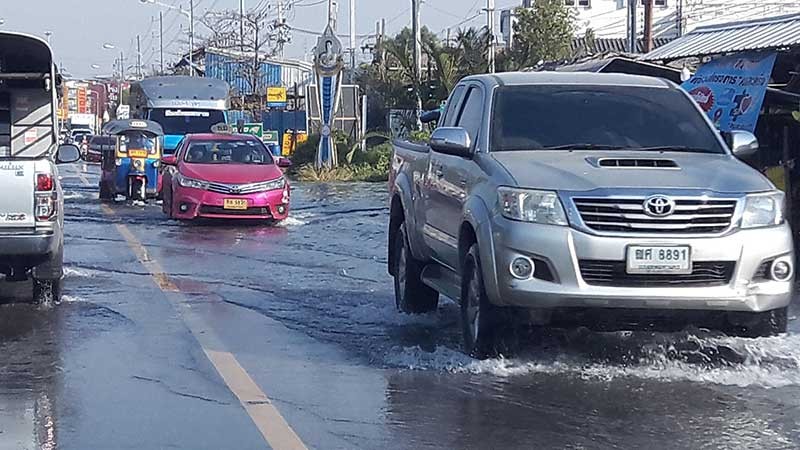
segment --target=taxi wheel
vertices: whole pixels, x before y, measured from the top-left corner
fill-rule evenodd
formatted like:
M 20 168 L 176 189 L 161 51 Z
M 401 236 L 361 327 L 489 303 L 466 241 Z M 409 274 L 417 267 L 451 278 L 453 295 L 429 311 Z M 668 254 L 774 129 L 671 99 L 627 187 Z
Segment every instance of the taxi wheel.
M 163 198 L 162 203 L 162 212 L 167 215 L 171 219 L 175 218 L 172 211 L 173 208 L 172 201 L 173 196 L 171 192 L 170 195 L 166 195 L 162 189 Z
M 423 265 L 420 261 L 416 260 L 411 252 L 406 233 L 405 223 L 398 230 L 395 241 L 395 261 L 396 273 L 394 277 L 394 285 L 396 305 L 401 312 L 413 314 L 427 313 L 438 309 L 439 293 L 423 283 L 421 276 Z

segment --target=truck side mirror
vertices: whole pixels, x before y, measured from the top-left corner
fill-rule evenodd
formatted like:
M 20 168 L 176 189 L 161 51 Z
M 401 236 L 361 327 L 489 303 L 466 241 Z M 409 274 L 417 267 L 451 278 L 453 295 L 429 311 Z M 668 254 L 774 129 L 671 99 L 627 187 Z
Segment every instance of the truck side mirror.
M 467 158 L 472 158 L 472 143 L 469 134 L 465 129 L 458 127 L 440 127 L 433 132 L 430 141 L 430 146 L 432 150 L 440 153 Z
M 58 147 L 56 154 L 56 164 L 64 164 L 73 163 L 79 161 L 81 158 L 80 150 L 76 145 L 72 144 L 63 144 Z
M 737 130 L 723 133 L 726 142 L 733 153 L 738 158 L 743 159 L 747 159 L 755 155 L 759 149 L 759 144 L 757 138 L 751 133 L 747 131 Z

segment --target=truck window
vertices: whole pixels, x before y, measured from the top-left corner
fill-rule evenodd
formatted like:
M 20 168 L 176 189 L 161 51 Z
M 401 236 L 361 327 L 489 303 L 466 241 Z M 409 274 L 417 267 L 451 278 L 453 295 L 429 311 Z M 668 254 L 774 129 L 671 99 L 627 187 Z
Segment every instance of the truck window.
M 554 147 L 568 147 L 575 144 L 626 149 L 643 149 L 665 147 L 696 152 L 725 153 L 715 133 L 689 98 L 681 90 L 653 87 L 567 85 L 562 86 L 528 85 L 497 88 L 492 119 L 491 151 L 538 150 Z
M 441 120 L 442 126 L 449 127 L 454 126 L 457 116 L 457 112 L 466 89 L 464 85 L 460 85 L 455 88 L 448 101 L 445 117 Z
M 483 93 L 478 87 L 473 87 L 468 92 L 466 100 L 457 123 L 457 126 L 464 128 L 468 133 L 472 141 L 473 149 L 477 140 L 484 115 L 483 112 Z

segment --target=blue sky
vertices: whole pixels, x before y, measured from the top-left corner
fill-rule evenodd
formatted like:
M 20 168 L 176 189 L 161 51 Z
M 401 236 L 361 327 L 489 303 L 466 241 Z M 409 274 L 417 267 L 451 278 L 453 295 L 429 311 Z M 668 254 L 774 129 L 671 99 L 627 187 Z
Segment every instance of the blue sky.
M 52 32 L 51 41 L 58 61 L 74 76 L 86 76 L 111 73 L 113 61 L 120 51 L 102 49 L 103 43 L 108 42 L 125 51 L 126 58 L 135 56 L 135 35 L 141 33 L 143 61 L 147 66 L 158 63 L 157 17 L 160 7 L 150 4 L 143 4 L 138 0 L 0 0 L 0 19 L 4 19 L 3 29 L 26 32 L 43 36 L 45 31 Z M 356 0 L 357 20 L 357 34 L 364 35 L 375 32 L 375 22 L 386 17 L 388 33 L 396 32 L 409 23 L 411 0 Z M 485 5 L 485 0 L 424 0 L 422 11 L 423 23 L 437 32 L 453 26 L 477 14 Z M 320 30 L 325 26 L 327 18 L 327 4 L 318 0 L 284 0 L 297 5 L 289 15 L 289 24 L 299 29 Z M 165 59 L 170 60 L 186 45 L 185 39 L 188 22 L 184 15 L 163 8 L 165 15 Z M 295 31 L 292 42 L 286 50 L 286 57 L 300 58 L 315 45 L 316 36 Z M 239 0 L 195 0 L 196 14 L 202 14 L 210 9 L 217 11 L 228 9 L 238 10 Z M 339 0 L 339 31 L 347 33 L 349 25 L 348 0 Z M 248 8 L 263 7 L 276 4 L 276 0 L 244 0 Z M 497 8 L 519 5 L 520 0 L 496 0 Z M 188 8 L 189 0 L 161 0 L 167 4 Z M 485 24 L 485 15 L 466 22 L 464 26 Z M 100 65 L 100 69 L 91 69 L 92 64 Z M 204 28 L 198 27 L 197 33 L 202 34 Z

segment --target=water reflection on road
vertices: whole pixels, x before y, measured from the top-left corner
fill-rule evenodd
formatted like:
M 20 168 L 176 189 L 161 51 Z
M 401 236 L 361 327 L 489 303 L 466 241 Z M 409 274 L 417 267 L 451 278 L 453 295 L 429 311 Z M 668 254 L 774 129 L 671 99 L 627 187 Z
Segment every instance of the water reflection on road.
M 542 448 L 797 448 L 800 444 L 800 333 L 793 309 L 789 335 L 763 339 L 729 338 L 717 332 L 692 328 L 672 333 L 638 331 L 606 333 L 577 329 L 524 332 L 519 353 L 480 362 L 461 353 L 457 305 L 445 298 L 436 313 L 419 316 L 397 314 L 386 266 L 387 191 L 383 185 L 358 184 L 295 185 L 292 219 L 274 228 L 255 223 L 203 222 L 189 225 L 166 220 L 156 204 L 139 209 L 122 204 L 109 205 L 114 215 L 101 213 L 94 188 L 83 186 L 77 178 L 64 181 L 68 204 L 66 301 L 48 310 L 16 303 L 0 307 L 0 355 L 0 396 L 0 449 L 7 441 L 36 448 L 58 440 L 60 419 L 48 420 L 55 410 L 70 415 L 70 408 L 58 404 L 63 386 L 62 360 L 73 360 L 82 340 L 94 340 L 107 331 L 125 329 L 130 336 L 159 329 L 165 314 L 117 314 L 115 305 L 137 304 L 140 287 L 152 283 L 113 226 L 123 222 L 198 308 L 207 306 L 219 323 L 236 329 L 238 314 L 268 318 L 290 334 L 293 347 L 280 347 L 311 366 L 323 358 L 335 360 L 337 382 L 349 371 L 386 382 L 364 384 L 362 398 L 349 398 L 347 424 L 362 424 L 361 438 L 393 448 Z M 268 345 L 281 340 L 267 331 L 256 344 L 245 339 L 227 344 L 268 365 L 276 363 Z M 307 411 L 333 394 L 311 388 L 283 393 L 281 404 Z M 337 430 L 344 422 L 333 408 L 314 412 L 316 419 Z M 159 353 L 158 364 L 175 364 L 165 356 L 194 344 L 183 342 L 159 352 L 147 346 L 146 354 Z M 15 295 L 0 289 L 3 304 L 25 293 L 22 286 Z M 331 448 L 348 448 L 348 441 L 326 440 Z M 218 392 L 209 405 L 229 404 Z M 339 387 L 340 392 L 359 392 L 356 385 Z M 193 383 L 185 382 L 181 392 L 191 390 Z M 236 315 L 221 307 L 235 307 Z

